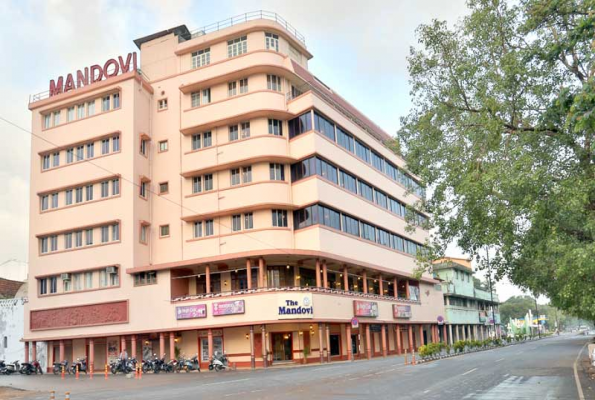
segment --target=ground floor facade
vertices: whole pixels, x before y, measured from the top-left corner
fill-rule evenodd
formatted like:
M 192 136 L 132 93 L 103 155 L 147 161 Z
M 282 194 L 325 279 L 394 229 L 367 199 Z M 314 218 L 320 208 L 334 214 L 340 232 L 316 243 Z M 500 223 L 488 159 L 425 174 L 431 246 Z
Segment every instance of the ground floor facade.
M 491 325 L 479 324 L 448 324 L 448 343 L 452 345 L 455 342 L 461 340 L 484 340 L 491 338 L 500 337 L 501 335 L 500 327 Z

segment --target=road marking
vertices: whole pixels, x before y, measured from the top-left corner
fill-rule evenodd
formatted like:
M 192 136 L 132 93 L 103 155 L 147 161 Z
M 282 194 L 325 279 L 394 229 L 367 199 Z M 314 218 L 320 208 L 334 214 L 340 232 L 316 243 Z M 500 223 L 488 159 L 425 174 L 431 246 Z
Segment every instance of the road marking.
M 356 377 L 348 379 L 350 381 L 351 381 L 359 379 L 359 377 Z
M 578 376 L 577 368 L 577 364 L 584 349 L 587 345 L 590 342 L 586 342 L 580 350 L 575 360 L 573 368 L 574 370 L 575 384 L 576 382 L 577 389 L 579 396 L 579 400 L 583 400 L 585 399 L 583 391 L 581 386 L 579 377 Z
M 212 383 L 204 384 L 202 386 L 218 385 L 231 383 L 247 381 L 251 379 L 247 378 L 244 378 L 244 379 L 233 380 L 216 382 Z
M 369 374 L 367 375 L 362 376 L 364 377 L 370 377 L 374 375 L 375 374 Z
M 499 362 L 504 360 L 506 358 L 502 358 L 500 359 L 495 361 L 495 362 Z
M 430 390 L 427 390 L 422 393 L 425 394 L 426 394 L 430 392 Z
M 511 375 L 507 373 L 508 374 L 503 375 L 504 378 L 505 376 L 505 378 Z
M 475 368 L 473 369 L 468 371 L 460 375 L 463 376 L 473 372 L 477 370 L 477 368 Z

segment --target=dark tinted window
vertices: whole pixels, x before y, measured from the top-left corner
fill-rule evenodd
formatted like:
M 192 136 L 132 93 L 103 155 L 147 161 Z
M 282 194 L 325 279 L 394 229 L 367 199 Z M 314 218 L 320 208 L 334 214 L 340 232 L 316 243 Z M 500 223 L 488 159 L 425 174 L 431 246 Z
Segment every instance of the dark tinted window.
M 312 130 L 311 112 L 309 111 L 301 115 L 300 116 L 288 121 L 289 137 L 291 138 Z

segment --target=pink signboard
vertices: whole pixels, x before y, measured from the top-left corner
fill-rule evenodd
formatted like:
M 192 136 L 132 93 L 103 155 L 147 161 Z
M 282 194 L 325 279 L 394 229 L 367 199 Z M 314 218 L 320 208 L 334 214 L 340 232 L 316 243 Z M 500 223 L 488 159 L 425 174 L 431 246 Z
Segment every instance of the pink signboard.
M 245 305 L 244 300 L 236 300 L 234 301 L 228 301 L 216 302 L 212 304 L 213 316 L 219 316 L 239 314 L 245 314 Z
M 357 317 L 378 317 L 378 303 L 365 301 L 354 300 L 354 315 Z
M 394 304 L 393 307 L 393 314 L 394 318 L 399 318 L 408 319 L 412 317 L 411 305 L 400 305 Z
M 207 317 L 206 304 L 197 304 L 199 305 L 182 306 L 176 307 L 176 319 L 179 320 L 186 319 L 203 318 Z

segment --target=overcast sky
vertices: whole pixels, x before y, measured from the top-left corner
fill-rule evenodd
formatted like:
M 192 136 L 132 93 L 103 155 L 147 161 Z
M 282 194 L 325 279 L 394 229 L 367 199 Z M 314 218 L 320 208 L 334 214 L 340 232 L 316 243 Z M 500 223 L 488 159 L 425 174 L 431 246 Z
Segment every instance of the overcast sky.
M 32 125 L 27 107 L 29 95 L 47 90 L 49 80 L 87 66 L 136 50 L 133 40 L 184 23 L 191 30 L 243 13 L 262 9 L 277 12 L 305 36 L 307 47 L 315 55 L 309 65 L 311 71 L 392 135 L 398 129 L 400 117 L 406 114 L 410 106 L 406 58 L 411 45 L 416 45 L 415 28 L 436 18 L 454 22 L 467 11 L 463 0 L 367 0 L 363 2 L 352 0 L 261 0 L 222 1 L 146 0 L 140 1 L 11 0 L 3 2 L 0 17 L 0 54 L 4 55 L 0 68 L 0 77 L 3 94 L 0 98 L 0 116 L 28 129 Z M 0 134 L 5 151 L 0 163 L 0 216 L 0 262 L 8 259 L 27 260 L 29 153 L 31 136 L 0 121 Z M 497 287 L 501 300 L 520 293 L 519 289 L 502 282 Z M 448 252 L 453 256 L 461 256 L 455 246 Z

